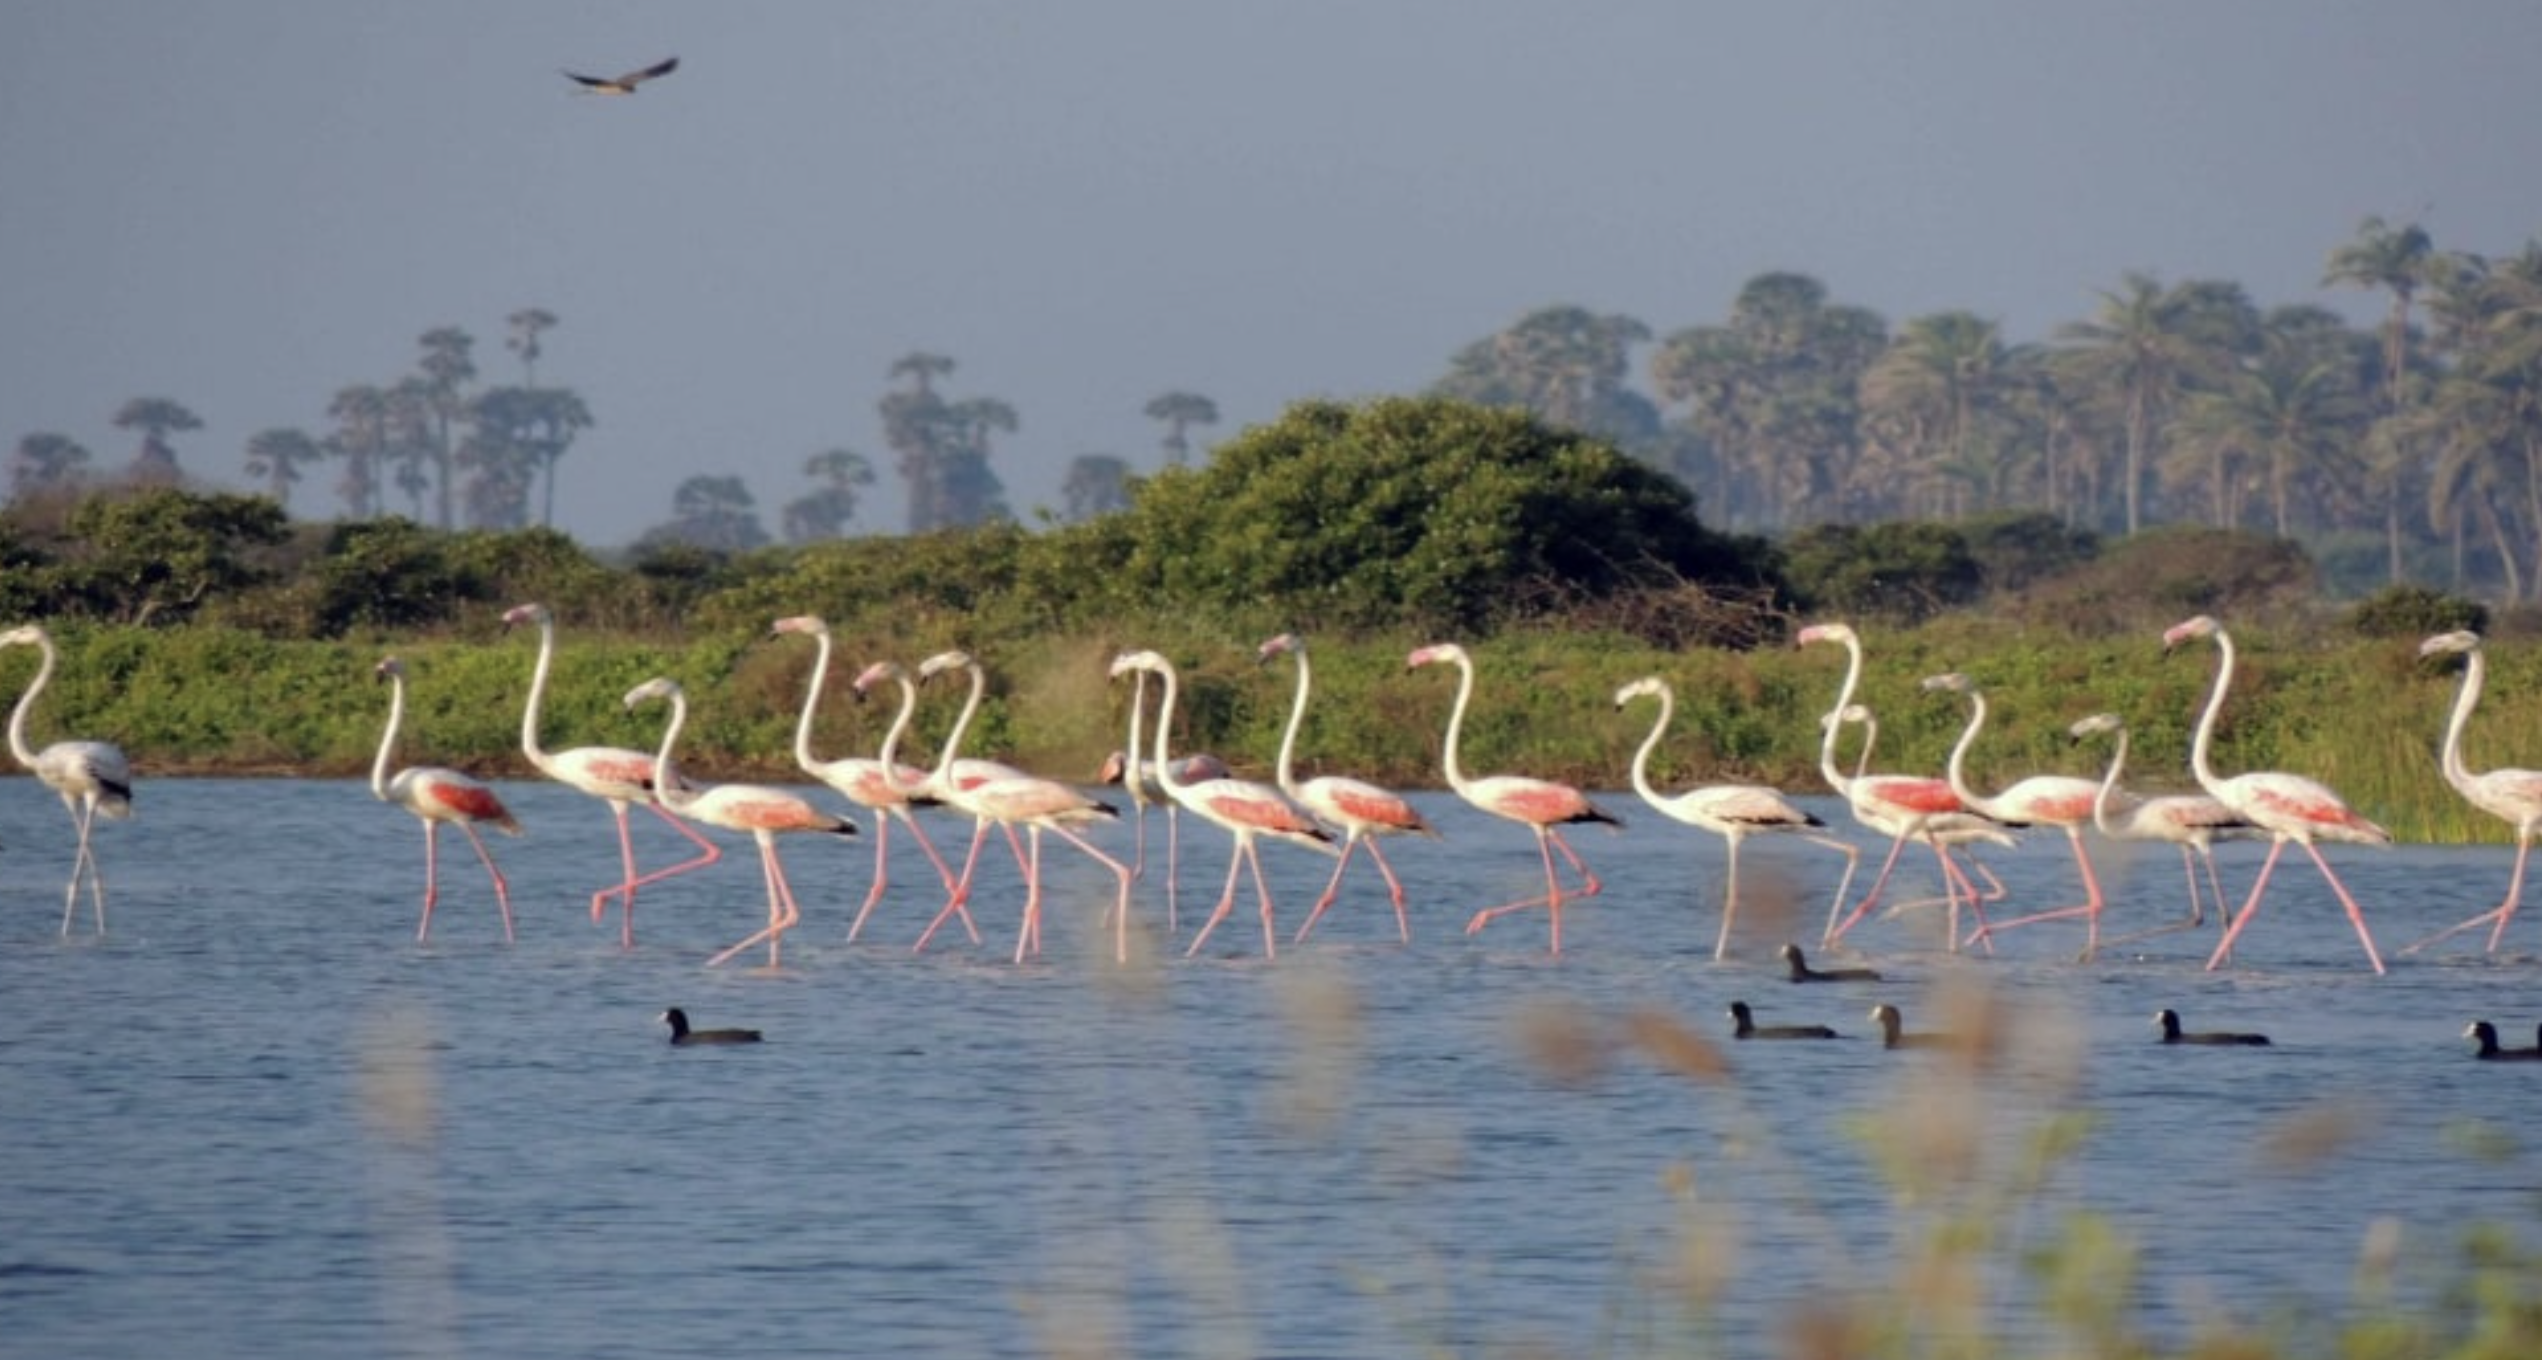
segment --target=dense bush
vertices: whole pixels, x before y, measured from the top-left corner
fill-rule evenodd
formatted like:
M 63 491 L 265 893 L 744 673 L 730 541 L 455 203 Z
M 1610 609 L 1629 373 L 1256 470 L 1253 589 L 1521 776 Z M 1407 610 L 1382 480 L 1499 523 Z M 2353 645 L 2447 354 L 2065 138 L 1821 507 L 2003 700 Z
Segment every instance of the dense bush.
M 1975 599 L 1983 587 L 1983 570 L 1965 538 L 1951 526 L 1928 523 L 1893 523 L 1862 526 L 1835 524 L 1815 526 L 1793 536 L 1785 548 L 1785 572 L 1803 603 L 1812 610 L 1903 623 L 1917 622 Z
M 2489 611 L 2478 603 L 2419 586 L 2392 586 L 2360 601 L 2347 614 L 2349 629 L 2365 637 L 2416 639 L 2457 630 L 2486 631 Z

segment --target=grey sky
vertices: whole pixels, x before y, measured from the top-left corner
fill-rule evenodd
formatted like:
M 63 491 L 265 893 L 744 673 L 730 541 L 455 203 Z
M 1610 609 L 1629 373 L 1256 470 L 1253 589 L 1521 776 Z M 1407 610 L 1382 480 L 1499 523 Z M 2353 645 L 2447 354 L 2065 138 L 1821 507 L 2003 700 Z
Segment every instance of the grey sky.
M 2490 0 L 2430 6 L 2347 3 L 1518 3 L 1514 0 L 1356 0 L 1352 3 L 598 3 L 69 0 L 11 5 L 0 25 L 0 449 L 32 430 L 61 430 L 119 467 L 134 442 L 106 422 L 129 396 L 174 396 L 208 422 L 177 445 L 189 472 L 242 485 L 243 441 L 271 425 L 322 431 L 333 391 L 409 372 L 427 327 L 468 328 L 487 379 L 517 381 L 502 319 L 526 305 L 557 312 L 540 377 L 579 389 L 600 423 L 562 464 L 560 527 L 608 546 L 668 517 L 672 488 L 698 470 L 742 474 L 766 515 L 805 490 L 803 458 L 844 444 L 887 473 L 859 527 L 896 530 L 904 514 L 874 413 L 892 359 L 921 348 L 956 358 L 948 393 L 1008 400 L 1023 420 L 996 458 L 1017 509 L 1052 503 L 1070 457 L 1108 451 L 1146 469 L 1161 459 L 1144 403 L 1171 388 L 1211 395 L 1226 418 L 1211 443 L 1299 398 L 1411 390 L 1437 379 L 1454 349 L 1550 302 L 1632 314 L 1662 333 L 1720 319 L 1742 281 L 1766 269 L 1799 269 L 1892 318 L 1966 307 L 2039 339 L 2130 270 L 2241 281 L 2264 304 L 2316 300 L 2367 317 L 2374 300 L 2317 287 L 2322 260 L 2369 213 L 2425 223 L 2441 247 L 2505 254 L 2542 230 L 2542 5 Z M 576 97 L 557 68 L 614 72 L 677 53 L 683 69 L 632 98 Z M 322 471 L 297 508 L 334 513 Z

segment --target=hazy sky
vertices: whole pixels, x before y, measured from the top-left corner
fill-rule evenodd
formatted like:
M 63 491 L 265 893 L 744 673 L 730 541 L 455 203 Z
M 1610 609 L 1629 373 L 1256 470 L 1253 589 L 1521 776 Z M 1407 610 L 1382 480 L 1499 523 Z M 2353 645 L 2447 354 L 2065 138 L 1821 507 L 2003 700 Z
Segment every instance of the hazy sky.
M 38 429 L 66 432 L 118 468 L 135 442 L 107 421 L 127 397 L 174 396 L 208 423 L 177 443 L 189 472 L 242 485 L 244 440 L 273 425 L 321 431 L 335 390 L 410 372 L 424 329 L 467 328 L 487 380 L 518 381 L 503 318 L 528 305 L 558 314 L 539 376 L 578 389 L 599 421 L 562 464 L 560 527 L 611 546 L 668 517 L 673 488 L 700 470 L 743 475 L 772 530 L 809 454 L 846 445 L 887 472 L 859 527 L 897 530 L 905 514 L 874 409 L 893 359 L 922 348 L 957 359 L 948 394 L 1003 398 L 1022 416 L 995 459 L 1018 511 L 1053 502 L 1067 461 L 1089 451 L 1160 463 L 1149 398 L 1184 388 L 1218 401 L 1216 441 L 1300 398 L 1410 391 L 1438 379 L 1454 349 L 1552 302 L 1634 315 L 1660 333 L 1719 320 L 1746 278 L 1795 269 L 1892 318 L 1967 307 L 2032 340 L 2087 312 L 2125 270 L 2241 281 L 2263 305 L 2316 300 L 2368 317 L 2375 300 L 2319 288 L 2322 259 L 2369 213 L 2425 223 L 2441 246 L 2501 255 L 2542 231 L 2542 5 L 2516 0 L 2424 5 L 2220 0 L 1649 3 L 1488 0 L 654 3 L 20 0 L 0 16 L 0 450 Z M 631 98 L 576 97 L 557 68 L 615 72 L 673 54 L 682 70 Z M 331 515 L 333 471 L 318 471 L 296 508 Z

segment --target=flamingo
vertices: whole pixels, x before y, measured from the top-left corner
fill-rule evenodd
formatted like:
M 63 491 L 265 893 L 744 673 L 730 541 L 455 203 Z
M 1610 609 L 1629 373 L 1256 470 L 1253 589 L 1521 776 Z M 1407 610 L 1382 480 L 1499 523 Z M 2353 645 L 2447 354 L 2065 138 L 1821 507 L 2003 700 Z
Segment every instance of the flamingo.
M 969 654 L 954 650 L 928 658 L 919 669 L 922 680 L 955 668 L 967 669 L 972 682 L 970 698 L 947 738 L 928 786 L 943 801 L 975 817 L 975 834 L 948 902 L 913 947 L 922 950 L 946 919 L 965 903 L 988 826 L 995 824 L 1005 832 L 1026 878 L 1027 893 L 1014 959 L 1019 964 L 1040 947 L 1042 833 L 1056 834 L 1115 874 L 1119 884 L 1113 915 L 1117 962 L 1127 962 L 1127 927 L 1131 873 L 1128 865 L 1107 854 L 1071 828 L 1098 821 L 1117 820 L 1117 810 L 1058 781 L 1031 775 L 990 761 L 969 762 L 967 783 L 958 753 L 959 743 L 985 691 L 985 672 Z M 1017 826 L 1025 827 L 1031 849 L 1017 843 Z
M 1225 777 L 1185 782 L 1170 758 L 1166 745 L 1178 694 L 1178 675 L 1170 661 L 1154 651 L 1129 651 L 1114 658 L 1109 672 L 1113 679 L 1133 670 L 1159 674 L 1163 684 L 1153 756 L 1161 787 L 1174 801 L 1229 832 L 1233 840 L 1229 867 L 1219 902 L 1186 951 L 1186 958 L 1197 954 L 1212 931 L 1232 912 L 1241 869 L 1249 864 L 1260 905 L 1266 958 L 1276 958 L 1274 906 L 1259 856 L 1258 837 L 1270 837 L 1336 854 L 1331 835 L 1277 788 L 1257 782 Z
M 551 611 L 541 603 L 525 603 L 503 615 L 506 627 L 535 623 L 540 641 L 522 724 L 522 751 L 542 775 L 608 803 L 621 845 L 623 882 L 593 893 L 589 907 L 594 923 L 603 919 L 609 898 L 622 899 L 621 947 L 633 947 L 632 917 L 638 888 L 716 863 L 722 850 L 652 798 L 656 777 L 654 758 L 646 753 L 615 747 L 580 747 L 558 752 L 546 751 L 539 742 L 539 720 L 554 653 L 554 625 Z M 699 849 L 696 857 L 638 876 L 627 811 L 635 804 L 647 805 L 667 824 Z
M 1621 826 L 1621 820 L 1595 805 L 1583 792 L 1566 784 L 1514 775 L 1467 779 L 1459 758 L 1459 735 L 1475 684 L 1475 670 L 1470 656 L 1459 644 L 1438 643 L 1422 647 L 1409 654 L 1408 669 L 1445 661 L 1454 664 L 1460 672 L 1459 688 L 1446 729 L 1443 760 L 1446 777 L 1457 795 L 1481 811 L 1527 825 L 1535 835 L 1545 874 L 1547 894 L 1480 910 L 1467 922 L 1466 934 L 1473 935 L 1498 916 L 1538 905 L 1547 907 L 1550 919 L 1550 953 L 1560 956 L 1563 892 L 1552 854 L 1557 848 L 1582 881 L 1574 897 L 1595 897 L 1603 886 L 1558 831 L 1561 825 L 1590 822 Z
M 16 760 L 57 793 L 73 819 L 77 833 L 77 849 L 66 895 L 61 934 L 68 936 L 83 870 L 90 884 L 97 934 L 105 934 L 105 892 L 91 840 L 94 818 L 101 812 L 112 820 L 131 816 L 132 778 L 128 761 L 118 746 L 99 741 L 65 740 L 35 751 L 26 740 L 26 725 L 30 710 L 54 672 L 58 655 L 49 634 L 39 625 L 28 624 L 0 633 L 0 647 L 29 644 L 38 646 L 41 659 L 37 673 L 13 709 L 8 730 L 9 745 Z
M 1977 910 L 2008 895 L 2003 883 L 1972 849 L 1981 842 L 2012 850 L 2020 843 L 2012 831 L 2000 823 L 1970 812 L 1932 814 L 1923 818 L 1921 837 L 1944 852 L 1945 868 L 1955 875 Z M 1845 724 L 1860 724 L 1865 730 L 1865 743 L 1858 754 L 1853 777 L 1862 779 L 1869 769 L 1878 734 L 1877 718 L 1867 706 L 1857 701 L 1826 717 L 1822 723 L 1840 732 Z M 1907 821 L 1877 806 L 1849 801 L 1847 805 L 1855 820 L 1885 838 L 1895 838 Z M 1830 742 L 1822 755 L 1822 774 L 1834 786 L 1845 777 L 1835 772 Z M 1969 868 L 1986 883 L 1982 889 L 1947 854 L 1954 848 L 1964 849 Z M 1894 904 L 1883 916 L 1893 917 L 1942 899 L 1922 899 Z M 1839 902 L 1831 905 L 1828 929 L 1831 937 L 1837 927 Z
M 2211 847 L 2216 840 L 2265 838 L 2268 834 L 2214 798 L 2201 794 L 2167 795 L 2138 799 L 2120 806 L 2116 789 L 2128 752 L 2129 735 L 2123 720 L 2115 713 L 2099 713 L 2077 721 L 2068 731 L 2077 740 L 2106 731 L 2117 733 L 2111 759 L 2095 802 L 2094 821 L 2103 835 L 2120 840 L 2159 840 L 2179 845 L 2191 903 L 2189 919 L 2124 938 L 2135 939 L 2203 924 L 2204 914 L 2197 873 L 2197 860 L 2203 860 L 2221 926 L 2228 917 Z
M 1871 889 L 1841 925 L 1832 925 L 1821 942 L 1832 946 L 1866 914 L 1882 892 L 1908 840 L 1922 840 L 1932 847 L 1942 868 L 1949 911 L 1949 949 L 1958 950 L 1959 890 L 1967 888 L 1973 901 L 1976 891 L 1950 858 L 1939 835 L 1945 830 L 1963 831 L 1994 823 L 1969 812 L 1946 779 L 1902 774 L 1842 774 L 1833 753 L 1845 713 L 1852 704 L 1864 667 L 1864 653 L 1858 634 L 1848 624 L 1833 622 L 1804 627 L 1796 637 L 1797 646 L 1832 640 L 1845 647 L 1849 668 L 1823 726 L 1821 769 L 1830 786 L 1854 808 L 1858 817 L 1893 836 L 1890 849 Z
M 1653 726 L 1637 751 L 1630 772 L 1635 789 L 1646 802 L 1665 816 L 1724 837 L 1727 848 L 1727 869 L 1723 915 L 1713 958 L 1724 959 L 1738 904 L 1738 869 L 1740 845 L 1749 834 L 1761 833 L 1792 833 L 1846 855 L 1848 867 L 1834 896 L 1841 901 L 1859 864 L 1859 850 L 1844 841 L 1811 833 L 1825 825 L 1821 819 L 1795 806 L 1777 790 L 1756 785 L 1719 785 L 1698 787 L 1673 795 L 1663 795 L 1650 783 L 1647 764 L 1674 715 L 1674 690 L 1661 678 L 1652 675 L 1620 687 L 1613 698 L 1619 710 L 1640 697 L 1656 697 L 1659 707 Z
M 1099 784 L 1123 784 L 1135 807 L 1134 878 L 1144 876 L 1146 815 L 1151 800 L 1147 786 L 1158 778 L 1152 762 L 1139 756 L 1141 720 L 1146 700 L 1148 673 L 1135 673 L 1127 750 L 1110 752 L 1097 774 Z M 1168 824 L 1166 887 L 1169 931 L 1178 932 L 1179 806 L 1169 798 L 1163 800 Z M 1176 776 L 1188 782 L 1229 776 L 1230 770 L 1219 757 L 1206 753 L 1192 753 L 1182 757 Z
M 949 893 L 955 876 L 914 817 L 912 805 L 938 801 L 924 793 L 927 772 L 894 761 L 898 743 L 914 713 L 916 692 L 905 671 L 890 663 L 877 663 L 857 678 L 856 693 L 863 695 L 870 676 L 874 684 L 897 673 L 902 692 L 902 704 L 887 732 L 877 758 L 846 757 L 824 761 L 812 754 L 811 738 L 815 715 L 832 659 L 833 638 L 824 619 L 807 615 L 778 619 L 772 626 L 776 635 L 808 634 L 816 640 L 816 654 L 794 740 L 794 753 L 800 768 L 875 815 L 875 867 L 870 889 L 846 936 L 852 944 L 888 885 L 887 860 L 891 820 L 902 822 L 936 870 Z M 976 943 L 977 931 L 965 909 L 963 918 Z
M 717 966 L 763 939 L 769 947 L 768 967 L 780 966 L 782 935 L 799 921 L 799 907 L 783 872 L 775 841 L 777 834 L 812 833 L 849 837 L 859 834 L 851 821 L 822 811 L 806 799 L 782 788 L 727 783 L 700 791 L 678 778 L 672 752 L 687 717 L 687 705 L 683 689 L 668 677 L 657 677 L 630 689 L 622 701 L 630 711 L 649 701 L 668 699 L 672 711 L 653 764 L 658 775 L 653 792 L 656 803 L 685 819 L 751 835 L 758 847 L 769 899 L 767 926 L 709 958 L 706 967 Z
M 2042 774 L 2023 778 L 1993 796 L 1981 795 L 1968 784 L 1964 771 L 1965 756 L 1987 719 L 1985 695 L 1968 676 L 1955 672 L 1929 677 L 1922 682 L 1927 691 L 1965 694 L 1970 702 L 1970 717 L 1948 760 L 1945 778 L 1966 809 L 2006 824 L 2055 826 L 2063 830 L 2073 851 L 2086 894 L 2084 903 L 2029 914 L 1994 924 L 1981 924 L 1974 939 L 1989 939 L 1993 931 L 2080 915 L 2087 921 L 2087 939 L 2080 958 L 2087 961 L 2098 951 L 2099 918 L 2106 901 L 2083 839 L 2083 828 L 2091 823 L 2104 788 L 2094 781 L 2068 775 Z
M 2227 928 L 2206 967 L 2218 968 L 2257 909 L 2269 877 L 2287 843 L 2301 844 L 2339 898 L 2377 975 L 2386 971 L 2360 908 L 2319 850 L 2318 840 L 2389 845 L 2390 832 L 2351 810 L 2331 789 L 2309 778 L 2281 772 L 2250 772 L 2225 780 L 2215 775 L 2210 758 L 2214 730 L 2231 681 L 2236 656 L 2231 637 L 2212 616 L 2199 615 L 2174 626 L 2163 634 L 2166 653 L 2199 638 L 2213 638 L 2220 654 L 2216 677 L 2197 727 L 2192 749 L 2192 769 L 2200 785 L 2213 797 L 2272 835 L 2271 849 L 2246 900 Z
M 1337 896 L 1339 884 L 1355 850 L 1364 843 L 1389 889 L 1402 943 L 1411 942 L 1403 887 L 1383 855 L 1379 842 L 1385 836 L 1414 834 L 1436 838 L 1437 833 L 1404 796 L 1360 780 L 1342 776 L 1322 776 L 1301 782 L 1294 777 L 1294 748 L 1308 702 L 1311 685 L 1310 664 L 1304 640 L 1294 633 L 1284 633 L 1260 643 L 1256 658 L 1263 663 L 1284 652 L 1296 657 L 1298 683 L 1277 761 L 1276 783 L 1290 799 L 1327 823 L 1344 829 L 1340 858 L 1317 903 L 1299 929 L 1294 942 L 1302 943 Z
M 2518 905 L 2529 852 L 2538 829 L 2542 831 L 2542 772 L 2505 767 L 2476 774 L 2469 770 L 2461 753 L 2462 736 L 2483 689 L 2486 662 L 2478 633 L 2458 631 L 2427 637 L 2420 646 L 2421 657 L 2457 653 L 2465 656 L 2464 678 L 2449 720 L 2441 755 L 2441 771 L 2449 784 L 2471 804 L 2516 826 L 2517 853 L 2506 895 L 2500 906 L 2407 946 L 2404 955 L 2463 931 L 2494 922 L 2486 950 L 2495 952 Z
M 410 766 L 391 776 L 389 770 L 405 708 L 404 666 L 396 657 L 389 657 L 376 664 L 375 677 L 390 682 L 393 699 L 372 772 L 371 785 L 375 798 L 401 806 L 421 821 L 425 835 L 427 879 L 416 942 L 426 941 L 437 896 L 437 835 L 443 823 L 455 824 L 464 833 L 489 874 L 502 916 L 506 943 L 514 941 L 513 919 L 508 900 L 508 885 L 477 830 L 478 823 L 489 824 L 509 835 L 518 836 L 522 828 L 492 789 L 464 773 L 444 767 Z

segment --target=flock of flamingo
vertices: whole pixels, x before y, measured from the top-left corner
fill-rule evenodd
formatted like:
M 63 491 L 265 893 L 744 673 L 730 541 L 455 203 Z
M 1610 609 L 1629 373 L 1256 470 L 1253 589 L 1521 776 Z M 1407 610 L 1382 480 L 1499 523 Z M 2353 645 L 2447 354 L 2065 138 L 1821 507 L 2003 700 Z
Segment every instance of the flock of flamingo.
M 1647 768 L 1674 715 L 1673 690 L 1657 676 L 1618 689 L 1616 707 L 1654 699 L 1656 718 L 1631 763 L 1633 789 L 1664 816 L 1724 837 L 1727 863 L 1716 958 L 1726 957 L 1739 900 L 1739 848 L 1751 834 L 1799 836 L 1847 857 L 1821 941 L 1835 946 L 1873 910 L 1910 842 L 1930 848 L 1942 873 L 1951 949 L 1991 949 L 2001 931 L 2080 917 L 2086 959 L 2098 948 L 2105 899 L 2084 834 L 2177 844 L 2189 886 L 2189 916 L 2145 934 L 2200 925 L 2211 896 L 2221 932 L 2206 967 L 2228 962 L 2288 844 L 2301 845 L 2340 902 L 2375 972 L 2386 968 L 2361 909 L 2320 850 L 2322 841 L 2388 845 L 2391 836 L 2317 781 L 2281 771 L 2220 776 L 2211 765 L 2212 738 L 2236 668 L 2233 639 L 2212 617 L 2198 616 L 2164 632 L 2165 650 L 2212 639 L 2219 656 L 2190 752 L 2199 794 L 2137 797 L 2120 789 L 2128 736 L 2119 716 L 2099 713 L 2071 725 L 2075 738 L 2107 734 L 2115 741 L 2103 778 L 2033 775 L 1990 795 L 1968 785 L 1963 765 L 1988 716 L 1983 692 L 1961 673 L 1927 677 L 1924 690 L 1965 696 L 1970 715 L 1941 775 L 1871 772 L 1877 722 L 1857 697 L 1865 666 L 1861 638 L 1842 622 L 1802 628 L 1798 644 L 1838 643 L 1848 663 L 1820 737 L 1822 775 L 1858 820 L 1890 842 L 1872 886 L 1845 911 L 1859 852 L 1774 788 L 1729 784 L 1662 793 Z M 916 840 L 947 895 L 913 947 L 923 950 L 949 921 L 981 941 L 969 905 L 975 873 L 992 828 L 1007 840 L 1027 889 L 1013 957 L 1020 962 L 1040 950 L 1043 836 L 1052 836 L 1100 865 L 1116 883 L 1107 917 L 1117 960 L 1128 959 L 1132 887 L 1146 866 L 1145 809 L 1166 809 L 1168 930 L 1181 931 L 1175 891 L 1181 810 L 1214 824 L 1232 837 L 1228 868 L 1217 902 L 1186 948 L 1194 955 L 1232 912 L 1249 870 L 1268 958 L 1280 943 L 1259 843 L 1280 840 L 1334 857 L 1333 871 L 1293 939 L 1302 942 L 1338 898 L 1346 871 L 1362 847 L 1384 881 L 1402 939 L 1411 939 L 1406 891 L 1380 846 L 1390 836 L 1437 834 L 1405 797 L 1359 778 L 1296 778 L 1294 753 L 1313 685 L 1306 644 L 1291 633 L 1261 643 L 1258 659 L 1293 658 L 1296 689 L 1271 783 L 1237 778 L 1215 757 L 1168 750 L 1180 680 L 1173 664 L 1154 650 L 1121 653 L 1109 674 L 1133 680 L 1127 741 L 1098 777 L 1124 787 L 1137 812 L 1137 846 L 1125 862 L 1085 834 L 1119 812 L 1075 784 L 959 753 L 987 688 L 983 667 L 964 651 L 946 651 L 910 670 L 890 660 L 870 664 L 852 682 L 859 695 L 891 683 L 901 703 L 875 757 L 819 758 L 812 747 L 815 718 L 832 662 L 832 636 L 820 618 L 778 619 L 775 634 L 811 636 L 816 648 L 793 748 L 801 769 L 872 815 L 875 855 L 871 883 L 847 935 L 857 939 L 886 889 L 892 823 Z M 778 853 L 780 835 L 858 835 L 857 824 L 788 788 L 730 783 L 702 787 L 682 775 L 673 758 L 688 706 L 678 683 L 659 677 L 628 691 L 628 709 L 662 702 L 669 712 L 655 751 L 589 746 L 551 752 L 541 742 L 541 710 L 554 657 L 555 622 L 545 606 L 525 603 L 504 615 L 507 626 L 536 625 L 539 643 L 522 720 L 522 749 L 537 772 L 608 804 L 620 844 L 621 877 L 589 898 L 595 923 L 618 906 L 621 944 L 632 947 L 638 890 L 718 862 L 720 850 L 698 826 L 749 834 L 758 848 L 767 901 L 765 924 L 708 959 L 710 967 L 764 944 L 772 967 L 801 912 Z M 1458 745 L 1477 675 L 1465 649 L 1443 642 L 1412 651 L 1407 666 L 1454 665 L 1459 679 L 1444 731 L 1443 774 L 1455 793 L 1480 811 L 1528 827 L 1543 865 L 1544 893 L 1473 912 L 1468 935 L 1513 912 L 1546 909 L 1551 953 L 1561 953 L 1564 905 L 1600 893 L 1600 880 L 1562 834 L 1567 825 L 1621 822 L 1575 786 L 1519 775 L 1468 776 Z M 96 816 L 130 816 L 133 780 L 126 756 L 109 742 L 63 741 L 35 751 L 25 735 L 31 710 L 55 670 L 56 648 L 39 625 L 0 632 L 0 647 L 36 645 L 42 662 L 9 719 L 10 750 L 70 809 L 78 840 L 61 929 L 70 933 L 84 881 L 102 935 L 106 896 L 91 837 Z M 392 696 L 370 783 L 375 796 L 417 816 L 425 833 L 425 887 L 417 940 L 428 938 L 438 894 L 438 829 L 456 825 L 485 867 L 510 941 L 510 892 L 479 827 L 518 834 L 519 825 L 493 788 L 459 771 L 424 765 L 392 770 L 405 707 L 404 667 L 393 657 L 376 667 Z M 2441 773 L 2466 800 L 2516 827 L 2517 857 L 2500 905 L 2419 941 L 2404 953 L 2485 925 L 2494 952 L 2518 906 L 2531 843 L 2542 822 L 2542 771 L 2468 769 L 2460 745 L 2485 680 L 2480 637 L 2457 631 L 2425 639 L 2421 655 L 2462 654 L 2466 669 L 2442 741 Z M 1978 843 L 2009 845 L 2028 828 L 2061 830 L 2076 863 L 2083 900 L 1999 921 L 1985 915 L 2003 887 L 1968 850 Z M 969 695 L 928 769 L 895 758 L 928 679 L 963 674 Z M 2233 838 L 2269 840 L 2270 849 L 2239 908 L 2228 912 L 2211 847 Z M 628 820 L 635 806 L 647 807 L 695 848 L 692 856 L 640 874 Z M 914 810 L 935 805 L 972 818 L 972 836 L 958 870 L 928 837 Z M 1850 772 L 1838 758 L 1844 731 L 1859 725 L 1866 735 Z M 1152 740 L 1145 736 L 1148 680 L 1161 682 Z

